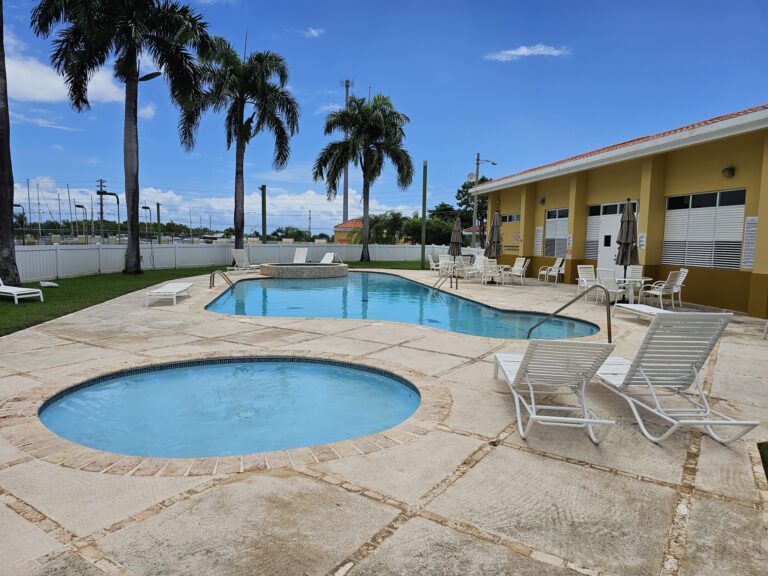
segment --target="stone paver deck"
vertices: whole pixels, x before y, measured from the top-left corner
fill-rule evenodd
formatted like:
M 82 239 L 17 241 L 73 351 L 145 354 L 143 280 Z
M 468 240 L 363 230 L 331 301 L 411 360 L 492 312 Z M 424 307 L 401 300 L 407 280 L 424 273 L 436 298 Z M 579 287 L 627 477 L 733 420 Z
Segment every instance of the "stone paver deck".
M 493 353 L 524 350 L 525 342 L 467 336 L 410 324 L 362 320 L 238 317 L 208 313 L 202 308 L 223 289 L 208 289 L 207 277 L 195 277 L 191 298 L 143 307 L 143 290 L 0 339 L 0 574 L 333 574 L 340 575 L 485 574 L 559 575 L 564 574 L 759 575 L 768 567 L 768 489 L 755 444 L 768 439 L 768 341 L 761 340 L 762 322 L 737 315 L 712 355 L 704 379 L 712 403 L 727 413 L 760 420 L 764 424 L 733 445 L 721 446 L 698 431 L 678 433 L 658 446 L 643 439 L 626 405 L 597 386 L 592 391 L 592 407 L 618 421 L 598 448 L 579 430 L 537 426 L 525 442 L 516 433 L 513 402 L 503 382 L 493 379 Z M 350 361 L 390 370 L 412 381 L 422 392 L 423 402 L 417 414 L 392 430 L 331 445 L 234 457 L 194 459 L 149 459 L 120 456 L 75 445 L 48 432 L 36 418 L 37 406 L 58 390 L 96 376 L 132 367 L 209 357 L 268 355 L 312 356 Z M 484 286 L 462 282 L 458 294 L 501 308 L 550 312 L 572 295 L 575 287 L 532 284 L 528 286 Z M 616 354 L 632 357 L 645 332 L 648 322 L 618 313 L 613 324 Z M 569 309 L 570 315 L 595 322 L 604 330 L 589 339 L 605 341 L 604 307 L 582 302 Z M 421 282 L 432 282 L 426 272 L 406 271 L 397 273 Z

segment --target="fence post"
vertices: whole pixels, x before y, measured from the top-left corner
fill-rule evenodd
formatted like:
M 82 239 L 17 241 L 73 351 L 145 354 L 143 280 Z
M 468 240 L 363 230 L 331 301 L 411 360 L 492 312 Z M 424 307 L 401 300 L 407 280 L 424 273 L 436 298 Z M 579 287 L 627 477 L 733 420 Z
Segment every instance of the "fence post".
M 97 242 L 98 266 L 98 274 L 102 274 L 101 261 L 101 242 Z
M 59 244 L 56 244 L 55 247 L 56 270 L 56 277 L 57 281 L 59 279 L 60 263 Z
M 174 249 L 174 269 L 178 269 L 178 245 L 174 243 L 172 245 Z

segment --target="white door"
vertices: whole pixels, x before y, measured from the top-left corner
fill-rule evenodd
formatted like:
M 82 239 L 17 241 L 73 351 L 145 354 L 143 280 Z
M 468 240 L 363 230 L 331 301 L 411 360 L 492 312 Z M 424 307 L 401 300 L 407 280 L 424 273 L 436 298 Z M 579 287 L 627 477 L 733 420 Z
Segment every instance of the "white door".
M 621 217 L 623 209 L 623 203 L 617 204 L 606 204 L 602 206 L 602 213 L 600 223 L 600 229 L 598 243 L 598 268 L 608 268 L 615 267 L 617 277 L 622 277 L 624 273 L 624 267 L 615 265 L 618 249 L 618 245 L 616 241 L 621 224 Z M 636 218 L 637 216 L 637 202 L 633 201 Z

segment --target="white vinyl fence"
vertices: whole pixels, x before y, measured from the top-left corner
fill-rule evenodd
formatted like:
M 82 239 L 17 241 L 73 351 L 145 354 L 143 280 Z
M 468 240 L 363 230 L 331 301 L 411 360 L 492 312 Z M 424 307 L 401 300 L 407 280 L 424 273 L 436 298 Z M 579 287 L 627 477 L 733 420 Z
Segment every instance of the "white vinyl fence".
M 29 282 L 90 275 L 120 272 L 124 265 L 125 246 L 96 244 L 83 246 L 69 245 L 16 246 L 16 258 L 22 282 Z M 146 270 L 214 266 L 228 266 L 231 262 L 231 244 L 199 244 L 195 245 L 177 244 L 155 245 L 141 244 L 142 267 Z M 363 246 L 351 244 L 316 244 L 293 243 L 289 244 L 252 244 L 246 245 L 251 263 L 278 262 L 291 262 L 296 248 L 309 247 L 309 261 L 318 262 L 326 252 L 334 252 L 344 261 L 358 261 Z M 420 259 L 420 245 L 369 245 L 370 255 L 373 261 L 415 261 Z M 426 246 L 426 253 L 436 257 L 447 252 L 448 246 Z

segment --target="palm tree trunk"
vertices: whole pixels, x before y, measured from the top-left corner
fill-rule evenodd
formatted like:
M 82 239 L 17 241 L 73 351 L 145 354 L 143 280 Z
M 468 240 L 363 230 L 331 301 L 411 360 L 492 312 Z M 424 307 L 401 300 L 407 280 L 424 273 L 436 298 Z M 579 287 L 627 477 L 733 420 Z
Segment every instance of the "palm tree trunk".
M 244 226 L 244 158 L 246 146 L 244 139 L 238 135 L 236 142 L 236 167 L 235 182 L 234 215 L 235 247 L 237 249 L 243 248 Z
M 127 217 L 127 244 L 125 260 L 124 274 L 138 274 L 142 272 L 141 265 L 139 234 L 139 167 L 137 113 L 138 95 L 138 80 L 133 73 L 125 83 L 124 136 L 124 168 L 125 190 Z
M 367 179 L 364 176 L 363 185 L 363 210 L 362 249 L 360 261 L 363 262 L 370 262 L 369 245 L 369 191 L 370 185 Z
M 0 279 L 10 285 L 18 285 L 20 281 L 15 255 L 15 249 L 13 233 L 13 212 L 14 190 L 10 144 L 10 128 L 4 46 L 3 23 L 3 2 L 0 0 Z

